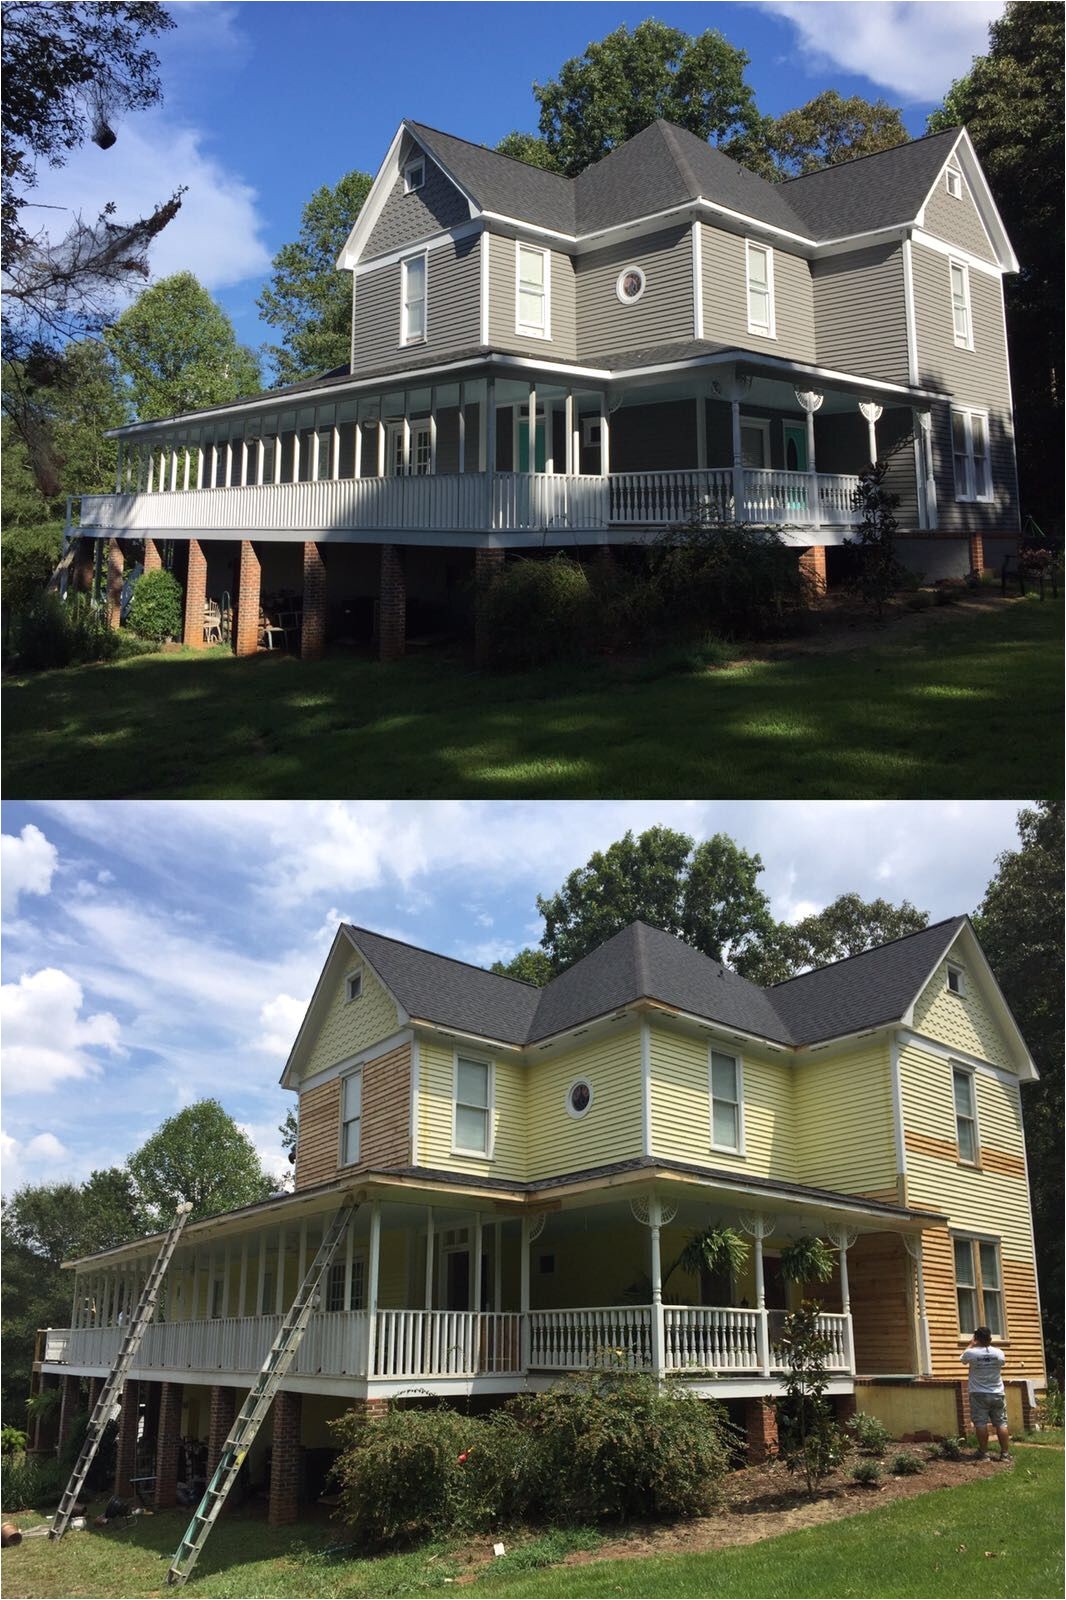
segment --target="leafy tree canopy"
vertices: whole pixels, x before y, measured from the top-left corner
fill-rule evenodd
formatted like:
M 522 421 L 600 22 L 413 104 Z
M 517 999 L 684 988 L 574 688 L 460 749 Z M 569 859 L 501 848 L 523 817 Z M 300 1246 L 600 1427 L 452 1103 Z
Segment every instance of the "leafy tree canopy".
M 333 187 L 325 185 L 315 191 L 303 209 L 298 239 L 283 246 L 274 258 L 272 276 L 257 302 L 264 319 L 281 332 L 281 345 L 266 347 L 281 384 L 293 382 L 346 365 L 350 357 L 351 319 L 351 275 L 336 269 L 336 260 L 362 208 L 373 180 L 368 174 L 352 170 Z
M 106 342 L 127 385 L 130 400 L 139 419 L 166 417 L 208 406 L 226 403 L 259 390 L 261 380 L 256 355 L 238 343 L 228 316 L 189 271 L 167 277 L 143 292 L 106 333 Z
M 204 1098 L 171 1117 L 129 1159 L 128 1166 L 138 1207 L 156 1229 L 169 1223 L 179 1202 L 188 1201 L 193 1205 L 191 1221 L 268 1198 L 276 1186 L 263 1169 L 251 1140 L 243 1133 L 217 1100 Z
M 908 142 L 910 136 L 902 121 L 901 111 L 880 99 L 872 103 L 857 96 L 843 97 L 835 90 L 827 90 L 800 107 L 776 119 L 768 119 L 763 135 L 777 175 L 785 176 L 802 175 Z
M 856 893 L 845 893 L 820 911 L 791 924 L 779 923 L 759 952 L 754 952 L 744 965 L 744 975 L 763 985 L 782 982 L 801 972 L 842 960 L 924 928 L 929 917 L 906 900 L 897 906 L 881 898 L 866 902 Z
M 521 950 L 507 962 L 498 961 L 493 963 L 490 970 L 496 974 L 515 978 L 539 987 L 545 986 L 554 975 L 550 958 L 545 950 L 526 947 Z
M 129 421 L 128 407 L 111 354 L 98 340 L 88 339 L 70 343 L 61 351 L 39 346 L 27 359 L 6 362 L 3 373 L 5 448 L 0 464 L 3 480 L 3 525 L 38 525 L 47 520 L 62 518 L 64 497 L 69 492 L 104 492 L 114 487 L 116 443 L 103 437 L 104 431 Z
M 560 172 L 557 160 L 543 139 L 532 133 L 514 130 L 499 141 L 495 148 L 498 153 L 548 171 Z
M 281 1143 L 290 1164 L 295 1164 L 298 1134 L 298 1117 L 295 1108 L 290 1106 L 286 1112 L 284 1120 L 278 1127 L 278 1131 L 281 1136 Z

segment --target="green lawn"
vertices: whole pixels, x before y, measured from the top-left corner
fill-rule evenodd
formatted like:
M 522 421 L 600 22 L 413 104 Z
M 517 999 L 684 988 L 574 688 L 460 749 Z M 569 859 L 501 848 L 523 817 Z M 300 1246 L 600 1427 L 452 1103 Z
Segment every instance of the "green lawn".
M 221 652 L 183 652 L 6 681 L 3 692 L 7 797 L 685 797 L 1056 797 L 1061 791 L 1062 605 L 1033 599 L 911 632 L 889 629 L 873 648 L 667 673 L 661 667 L 594 665 L 502 677 L 474 672 L 461 658 L 414 656 L 390 667 L 342 656 L 314 664 L 266 656 L 240 662 Z
M 596 1538 L 585 1530 L 552 1533 L 520 1542 L 460 1589 L 475 1596 L 1056 1596 L 1062 1594 L 1062 1452 L 1019 1447 L 1014 1468 L 997 1469 L 957 1488 L 939 1490 L 806 1531 L 700 1554 L 554 1566 L 569 1549 L 590 1548 Z M 374 1560 L 355 1559 L 338 1526 L 319 1521 L 294 1530 L 269 1529 L 260 1518 L 238 1513 L 221 1520 L 187 1589 L 191 1596 L 440 1596 L 455 1592 L 458 1580 L 472 1575 L 458 1552 L 439 1545 Z M 6 1597 L 166 1595 L 166 1570 L 188 1515 L 170 1512 L 97 1531 L 69 1534 L 56 1546 L 44 1538 L 28 1539 L 5 1555 L 4 1590 Z

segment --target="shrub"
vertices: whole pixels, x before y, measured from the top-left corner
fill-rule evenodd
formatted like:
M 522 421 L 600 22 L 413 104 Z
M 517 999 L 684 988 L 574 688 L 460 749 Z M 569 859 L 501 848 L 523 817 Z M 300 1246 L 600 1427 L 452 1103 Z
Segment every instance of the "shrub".
M 183 597 L 181 587 L 170 572 L 160 568 L 143 573 L 135 585 L 126 616 L 127 626 L 143 639 L 159 642 L 181 636 L 183 621 Z
M 894 545 L 897 523 L 894 512 L 899 503 L 899 496 L 888 491 L 885 486 L 887 463 L 879 461 L 862 470 L 854 496 L 855 505 L 862 515 L 855 540 L 845 540 L 846 545 L 858 548 L 861 556 L 855 582 L 862 599 L 873 607 L 880 619 L 886 601 L 905 581 L 905 570 L 895 556 Z
M 0 581 L 4 606 L 14 611 L 23 609 L 42 593 L 60 558 L 62 548 L 63 526 L 57 523 L 4 529 L 2 537 L 2 563 Z
M 1046 1389 L 1038 1404 L 1037 1421 L 1040 1428 L 1061 1428 L 1064 1424 L 1064 1402 L 1063 1391 L 1059 1383 L 1053 1378 L 1049 1378 Z
M 587 646 L 591 621 L 591 592 L 583 566 L 563 554 L 545 560 L 523 559 L 511 560 L 488 582 L 478 598 L 478 627 L 485 663 L 501 669 L 522 669 L 576 656 Z
M 924 1464 L 920 1457 L 912 1452 L 903 1451 L 897 1454 L 891 1461 L 891 1470 L 894 1475 L 915 1475 L 924 1471 Z
M 648 552 L 649 607 L 651 619 L 660 632 L 674 636 L 705 633 L 709 629 L 728 638 L 758 638 L 783 631 L 806 610 L 809 598 L 794 548 L 787 546 L 776 531 L 739 524 L 710 524 L 698 519 L 668 532 Z
M 368 1419 L 350 1412 L 331 1425 L 344 1447 L 333 1468 L 340 1487 L 340 1511 L 358 1539 L 371 1545 L 414 1541 L 466 1524 L 468 1513 L 469 1476 L 463 1471 L 471 1450 L 476 1452 L 485 1424 L 447 1410 L 390 1410 L 385 1416 Z
M 57 1503 L 66 1480 L 58 1463 L 54 1459 L 38 1458 L 19 1453 L 0 1457 L 0 1508 L 6 1512 L 17 1512 Z
M 11 649 L 18 669 L 24 671 L 41 671 L 68 666 L 72 663 L 114 659 L 120 648 L 117 633 L 109 627 L 104 611 L 92 607 L 83 596 L 65 603 L 56 594 L 46 592 L 39 595 L 13 616 L 10 633 Z
M 880 1457 L 884 1454 L 885 1449 L 891 1438 L 890 1430 L 877 1418 L 859 1411 L 845 1423 L 845 1430 L 851 1437 L 858 1449 L 864 1453 Z
M 933 1460 L 939 1459 L 955 1461 L 963 1460 L 965 1440 L 961 1438 L 948 1437 L 935 1443 L 927 1450 L 927 1458 Z
M 0 1455 L 7 1456 L 24 1453 L 28 1439 L 26 1432 L 10 1425 L 4 1425 L 0 1430 Z
M 882 1474 L 881 1464 L 877 1460 L 868 1459 L 860 1461 L 852 1467 L 850 1475 L 854 1481 L 863 1486 L 871 1486 L 879 1482 Z

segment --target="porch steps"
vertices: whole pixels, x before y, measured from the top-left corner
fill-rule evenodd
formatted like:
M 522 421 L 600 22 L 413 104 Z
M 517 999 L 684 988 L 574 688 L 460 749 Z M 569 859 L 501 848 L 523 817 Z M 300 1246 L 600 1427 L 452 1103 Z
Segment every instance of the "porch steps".
M 167 1577 L 169 1586 L 181 1585 L 189 1578 L 268 1410 L 294 1360 L 316 1304 L 320 1285 L 358 1207 L 358 1201 L 347 1199 L 337 1211 L 325 1233 L 317 1253 L 293 1301 L 257 1379 L 246 1398 L 221 1451 L 217 1467 L 175 1553 Z
M 156 1308 L 159 1291 L 178 1241 L 193 1208 L 191 1202 L 183 1202 L 179 1207 L 150 1272 L 116 1360 L 94 1407 L 83 1444 L 69 1482 L 60 1500 L 49 1534 L 50 1539 L 60 1539 L 67 1528 L 106 1427 L 121 1397 L 128 1372 Z

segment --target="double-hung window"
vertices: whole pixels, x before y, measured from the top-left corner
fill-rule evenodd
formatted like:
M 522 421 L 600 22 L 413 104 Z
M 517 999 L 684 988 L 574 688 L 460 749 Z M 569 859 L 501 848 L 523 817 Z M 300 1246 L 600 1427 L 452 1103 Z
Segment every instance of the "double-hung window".
M 712 1148 L 740 1152 L 742 1140 L 741 1089 L 741 1067 L 737 1058 L 712 1048 L 710 1060 L 711 1142 Z
M 968 268 L 965 263 L 952 260 L 949 265 L 954 339 L 955 346 L 969 351 L 974 349 Z
M 983 502 L 992 500 L 992 492 L 987 414 L 976 411 L 953 409 L 951 413 L 952 441 L 956 500 L 964 502 L 973 501 Z
M 516 246 L 516 330 L 544 338 L 550 337 L 550 253 L 546 250 L 517 241 Z
M 976 1163 L 978 1158 L 978 1137 L 973 1074 L 965 1068 L 952 1067 L 953 1091 L 959 1153 L 960 1160 L 969 1163 Z
M 401 344 L 421 343 L 426 339 L 427 316 L 426 255 L 418 255 L 402 262 L 402 317 Z
M 987 1326 L 994 1336 L 1003 1337 L 1005 1330 L 1001 1274 L 998 1247 L 995 1241 L 956 1237 L 954 1241 L 954 1256 L 959 1329 L 961 1335 L 970 1335 L 977 1326 Z
M 342 1087 L 341 1165 L 351 1165 L 358 1161 L 360 1150 L 362 1070 L 357 1070 L 342 1077 Z
M 458 1056 L 456 1062 L 454 1123 L 454 1145 L 457 1150 L 486 1156 L 490 1155 L 492 1074 L 489 1062 Z
M 773 270 L 773 251 L 769 248 L 746 240 L 746 257 L 748 330 L 771 338 L 776 336 L 775 325 Z

